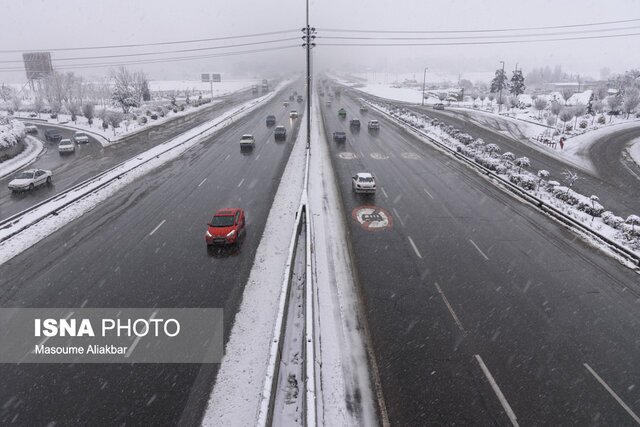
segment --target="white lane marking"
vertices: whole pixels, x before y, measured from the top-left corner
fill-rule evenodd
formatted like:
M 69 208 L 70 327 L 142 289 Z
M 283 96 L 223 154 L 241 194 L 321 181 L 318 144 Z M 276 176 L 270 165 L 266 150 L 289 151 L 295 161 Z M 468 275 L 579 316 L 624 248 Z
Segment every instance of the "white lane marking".
M 243 178 L 240 182 L 237 187 L 241 187 L 245 180 L 245 178 Z
M 625 410 L 632 418 L 637 424 L 640 424 L 640 419 L 631 409 L 607 384 L 587 363 L 583 363 L 583 365 L 609 393 Z
M 434 197 L 427 189 L 423 188 L 423 191 L 432 199 L 434 199 Z
M 258 154 L 255 159 L 256 161 L 260 158 L 260 154 Z
M 389 197 L 384 188 L 382 187 L 381 186 L 381 191 L 382 191 L 386 199 L 387 198 Z
M 363 152 L 361 151 L 360 150 L 361 158 L 364 158 L 365 156 Z
M 419 258 L 422 258 L 422 256 L 419 251 L 417 247 L 414 242 L 410 236 L 408 236 L 408 239 L 412 247 L 416 254 Z
M 200 183 L 198 186 L 198 187 L 202 186 L 207 179 L 208 178 L 204 178 Z
M 405 224 L 400 215 L 396 209 L 395 207 L 392 209 L 397 218 L 400 222 L 403 227 L 405 227 Z
M 490 259 L 484 253 L 477 245 L 473 240 L 469 239 L 470 242 L 481 255 L 487 260 Z
M 443 300 L 459 329 L 464 333 L 462 334 L 466 334 L 466 331 L 463 326 L 460 320 L 450 304 L 448 300 L 440 287 L 437 282 L 435 282 L 435 286 L 440 294 Z
M 149 236 L 153 235 L 166 221 L 167 220 L 162 220 L 149 234 Z
M 507 415 L 514 426 L 519 426 L 516 416 L 502 392 L 481 357 L 481 356 L 476 354 L 475 357 L 494 391 L 507 414 Z
M 229 154 L 225 157 L 224 161 L 228 160 L 229 159 L 231 155 Z
M 131 346 L 127 351 L 126 355 L 125 353 L 125 358 L 129 358 L 131 354 L 139 342 L 141 338 L 141 335 L 138 335 L 133 342 Z M 150 315 L 149 321 L 153 319 L 154 319 L 157 314 L 157 310 Z

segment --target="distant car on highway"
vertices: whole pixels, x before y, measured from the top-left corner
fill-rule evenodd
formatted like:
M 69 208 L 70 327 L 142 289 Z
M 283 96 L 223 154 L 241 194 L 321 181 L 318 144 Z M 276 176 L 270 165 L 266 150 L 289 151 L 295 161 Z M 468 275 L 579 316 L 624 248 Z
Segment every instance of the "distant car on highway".
M 357 129 L 359 130 L 361 126 L 360 120 L 358 119 L 353 119 L 351 120 L 350 121 L 350 128 L 353 129 Z
M 286 139 L 286 134 L 287 132 L 285 126 L 279 125 L 281 126 L 277 126 L 274 131 L 274 137 L 277 141 L 278 140 Z
M 360 172 L 352 177 L 352 188 L 355 193 L 360 193 L 371 194 L 375 193 L 376 189 L 376 185 L 374 176 L 368 172 Z
M 255 139 L 253 135 L 251 134 L 243 134 L 240 140 L 240 145 L 241 149 L 244 148 L 253 148 L 255 145 Z
M 336 142 L 345 142 L 346 140 L 346 133 L 342 131 L 335 131 L 333 134 L 333 140 Z
M 276 124 L 276 117 L 273 115 L 268 115 L 266 118 L 266 125 L 268 126 L 272 126 Z
M 218 245 L 232 245 L 238 242 L 238 238 L 245 230 L 245 214 L 243 210 L 239 208 L 225 208 L 217 211 L 209 223 L 205 235 L 205 239 L 207 246 Z
M 289 105 L 289 103 L 286 99 L 283 103 L 284 108 L 285 107 L 288 107 Z
M 50 170 L 36 169 L 28 169 L 18 173 L 13 180 L 9 182 L 8 187 L 11 191 L 16 192 L 31 190 L 42 185 L 51 183 L 52 177 L 52 173 Z
M 329 107 L 333 104 L 332 103 L 331 100 L 327 100 L 326 102 L 326 106 Z
M 75 152 L 75 146 L 74 142 L 70 139 L 63 139 L 59 142 L 58 147 L 58 151 L 60 155 L 64 154 L 71 153 Z
M 46 130 L 45 131 L 45 139 L 48 141 L 59 142 L 62 138 L 62 137 L 58 131 L 54 129 L 48 129 Z
M 346 119 L 346 110 L 344 108 L 340 108 L 338 111 L 338 115 L 339 117 L 344 119 L 345 117 Z
M 370 120 L 368 123 L 368 129 L 373 130 L 379 130 L 380 128 L 380 124 L 378 120 Z
M 298 103 L 302 103 L 304 100 L 302 96 L 300 95 L 297 96 L 297 101 Z
M 26 126 L 25 127 L 25 133 L 30 134 L 36 134 L 38 133 L 38 129 L 36 126 L 32 125 L 28 125 Z
M 367 106 L 365 105 L 361 105 L 360 110 L 361 113 L 367 113 L 369 111 Z
M 435 105 L 434 103 L 433 109 L 438 110 L 444 110 L 445 108 L 443 103 L 436 103 Z
M 298 118 L 298 112 L 295 110 L 291 110 L 289 116 L 289 117 L 293 119 Z
M 76 132 L 74 136 L 74 141 L 79 144 L 84 143 L 89 143 L 89 138 L 87 134 L 83 132 Z

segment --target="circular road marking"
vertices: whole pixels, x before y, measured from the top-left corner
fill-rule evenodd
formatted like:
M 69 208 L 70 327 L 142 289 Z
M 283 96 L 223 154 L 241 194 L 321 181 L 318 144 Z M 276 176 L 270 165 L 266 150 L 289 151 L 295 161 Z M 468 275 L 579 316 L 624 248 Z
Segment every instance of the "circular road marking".
M 370 154 L 371 158 L 378 160 L 385 160 L 389 158 L 387 155 L 380 153 L 375 152 Z
M 402 153 L 401 156 L 406 159 L 414 160 L 418 160 L 421 158 L 418 154 L 411 152 L 404 152 L 406 153 Z
M 376 206 L 369 205 L 365 206 L 356 207 L 352 212 L 352 216 L 366 231 L 379 231 L 392 228 L 393 222 L 391 215 L 385 210 Z
M 351 152 L 342 152 L 337 155 L 340 157 L 340 158 L 349 160 L 358 158 L 357 157 L 357 155 L 355 153 Z

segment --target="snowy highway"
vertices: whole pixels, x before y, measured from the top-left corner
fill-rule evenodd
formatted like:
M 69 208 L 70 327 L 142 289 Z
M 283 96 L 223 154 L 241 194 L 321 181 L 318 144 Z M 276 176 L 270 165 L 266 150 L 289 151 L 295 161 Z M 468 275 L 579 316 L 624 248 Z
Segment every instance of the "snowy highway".
M 271 204 L 302 118 L 293 121 L 277 96 L 245 118 L 240 119 L 185 153 L 182 157 L 147 175 L 76 221 L 0 267 L 1 305 L 15 307 L 219 307 L 224 309 L 224 327 L 226 340 L 245 285 Z M 46 424 L 53 420 L 62 425 L 75 424 L 194 425 L 201 416 L 219 365 L 82 365 L 4 365 L 0 369 L 4 381 L 0 389 L 0 402 L 7 402 L 0 416 L 0 423 L 7 424 L 13 420 L 28 425 Z M 238 205 L 247 211 L 247 233 L 237 248 L 207 250 L 204 240 L 206 225 L 216 209 Z M 288 129 L 287 141 L 274 141 L 272 127 L 265 126 L 265 116 L 275 114 L 277 121 Z M 253 150 L 241 152 L 238 142 L 243 133 L 253 133 L 257 144 Z
M 75 153 L 63 156 L 58 153 L 57 142 L 46 141 L 44 137 L 44 129 L 55 129 L 65 138 L 71 138 L 75 132 L 73 130 L 49 126 L 33 121 L 39 128 L 38 136 L 43 142 L 45 150 L 29 167 L 53 170 L 53 184 L 34 191 L 20 194 L 13 194 L 6 186 L 13 177 L 13 173 L 0 180 L 0 220 L 22 211 L 118 164 L 176 136 L 198 125 L 216 117 L 223 111 L 255 97 L 249 89 L 221 97 L 221 102 L 186 115 L 177 117 L 166 123 L 145 129 L 127 138 L 118 144 L 104 147 L 89 133 L 90 140 L 89 144 L 77 144 Z
M 477 173 L 427 145 L 373 111 L 361 115 L 358 103 L 344 94 L 329 107 L 323 104 L 324 126 L 328 137 L 335 131 L 347 132 L 346 144 L 328 140 L 349 226 L 354 270 L 366 310 L 387 410 L 392 425 L 509 425 L 557 425 L 574 424 L 631 425 L 634 419 L 611 393 L 637 409 L 640 348 L 637 341 L 639 285 L 637 273 L 626 268 L 580 240 L 557 223 L 501 191 Z M 356 195 L 351 191 L 350 176 L 366 170 L 374 173 L 378 187 L 375 197 Z M 379 133 L 371 134 L 365 124 L 372 118 L 382 121 Z M 359 209 L 377 215 L 374 222 L 357 221 Z M 363 125 L 359 133 L 350 130 L 349 119 L 359 118 Z M 338 119 L 337 110 L 343 106 L 347 112 L 346 120 Z

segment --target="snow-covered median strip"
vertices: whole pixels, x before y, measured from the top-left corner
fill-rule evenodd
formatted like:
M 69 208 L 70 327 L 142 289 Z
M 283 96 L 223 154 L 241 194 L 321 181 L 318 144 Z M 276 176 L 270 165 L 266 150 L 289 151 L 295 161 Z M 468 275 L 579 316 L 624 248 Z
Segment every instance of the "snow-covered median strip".
M 116 192 L 139 177 L 179 156 L 187 150 L 226 126 L 233 120 L 244 116 L 279 92 L 289 82 L 284 82 L 276 91 L 229 110 L 216 119 L 196 127 L 163 144 L 157 146 L 126 161 L 104 173 L 52 198 L 46 202 L 14 218 L 0 230 L 0 265 L 7 261 L 95 207 Z M 36 222 L 38 227 L 32 227 Z M 16 229 L 21 231 L 16 235 Z
M 277 322 L 282 321 L 278 315 L 287 263 L 290 255 L 293 230 L 302 195 L 305 166 L 305 147 L 306 121 L 303 121 L 269 213 L 263 235 L 257 250 L 253 266 L 243 294 L 242 302 L 234 322 L 224 355 L 202 424 L 206 426 L 252 426 L 256 424 L 269 371 L 273 376 L 273 354 L 272 341 Z
M 42 142 L 38 139 L 32 136 L 28 136 L 24 139 L 25 149 L 16 156 L 1 163 L 0 164 L 0 178 L 3 178 L 26 166 L 35 161 L 44 148 Z
M 630 156 L 636 164 L 640 167 L 640 138 L 638 138 L 634 140 L 629 144 L 627 149 Z

